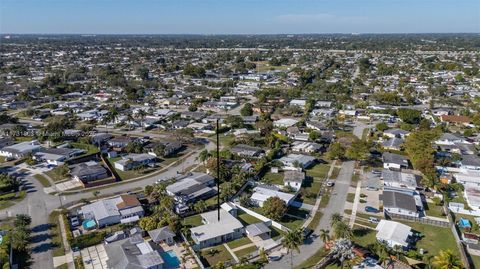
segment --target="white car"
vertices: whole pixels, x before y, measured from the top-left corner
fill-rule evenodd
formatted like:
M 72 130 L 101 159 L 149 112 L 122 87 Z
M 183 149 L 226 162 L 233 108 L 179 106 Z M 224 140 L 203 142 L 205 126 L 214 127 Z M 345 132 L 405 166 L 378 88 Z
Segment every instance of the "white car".
M 369 220 L 367 220 L 371 223 L 376 223 L 374 224 L 379 223 L 379 219 L 374 217 L 369 217 Z
M 335 183 L 332 181 L 330 180 L 326 182 L 326 186 L 330 187 L 334 186 Z

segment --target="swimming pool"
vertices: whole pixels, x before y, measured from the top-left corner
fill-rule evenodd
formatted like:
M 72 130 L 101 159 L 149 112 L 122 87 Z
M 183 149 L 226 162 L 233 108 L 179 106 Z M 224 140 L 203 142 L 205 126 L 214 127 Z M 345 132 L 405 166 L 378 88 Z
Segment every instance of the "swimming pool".
M 180 261 L 176 255 L 174 251 L 168 251 L 166 252 L 162 252 L 161 255 L 167 265 L 171 268 L 175 268 L 179 267 L 180 263 Z
M 82 223 L 83 228 L 87 230 L 94 228 L 96 226 L 96 222 L 93 220 L 84 220 Z

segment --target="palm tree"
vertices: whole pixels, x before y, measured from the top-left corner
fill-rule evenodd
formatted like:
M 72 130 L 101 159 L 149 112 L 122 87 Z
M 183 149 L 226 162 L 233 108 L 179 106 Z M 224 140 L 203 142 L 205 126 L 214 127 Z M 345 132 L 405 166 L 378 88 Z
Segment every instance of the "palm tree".
M 450 250 L 442 250 L 438 255 L 433 258 L 433 264 L 435 268 L 442 269 L 458 269 L 462 268 L 462 264 L 458 256 L 457 256 Z
M 200 161 L 205 165 L 205 163 L 209 158 L 211 155 L 206 148 L 205 150 L 201 151 L 198 156 L 197 159 Z
M 282 241 L 282 245 L 287 249 L 290 256 L 291 268 L 293 268 L 293 250 L 295 250 L 299 253 L 299 247 L 303 242 L 303 229 L 298 228 L 285 233 L 284 232 L 284 237 Z
M 137 111 L 137 116 L 141 121 L 142 129 L 143 131 L 143 122 L 147 114 L 143 109 L 141 109 Z
M 320 231 L 320 235 L 319 235 L 321 239 L 324 244 L 327 242 L 331 239 L 330 236 L 330 231 L 325 229 L 321 229 Z
M 425 255 L 423 259 L 425 263 L 425 269 L 431 269 L 433 268 L 432 263 L 432 259 L 433 261 L 434 256 L 430 255 Z
M 339 222 L 341 222 L 343 220 L 343 216 L 339 213 L 334 213 L 330 218 L 330 223 L 332 227 Z
M 374 246 L 373 247 L 373 251 L 378 257 L 380 264 L 384 267 L 385 267 L 385 263 L 388 261 L 387 265 L 386 263 L 387 268 L 393 262 L 390 255 L 388 247 L 386 245 L 379 242 L 376 242 Z
M 12 248 L 18 251 L 24 251 L 26 250 L 29 243 L 30 239 L 29 233 L 24 229 L 20 228 L 16 228 L 12 231 L 11 235 L 12 239 L 11 242 Z
M 340 239 L 340 238 L 351 239 L 353 236 L 352 230 L 351 229 L 346 223 L 342 222 L 338 222 L 334 226 L 333 225 L 335 238 Z

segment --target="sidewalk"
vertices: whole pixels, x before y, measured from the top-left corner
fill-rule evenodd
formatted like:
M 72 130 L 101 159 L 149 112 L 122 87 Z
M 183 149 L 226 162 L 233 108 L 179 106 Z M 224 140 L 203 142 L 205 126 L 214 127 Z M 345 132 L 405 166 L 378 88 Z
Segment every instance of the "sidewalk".
M 72 252 L 66 236 L 65 225 L 64 220 L 61 214 L 58 217 L 61 232 L 62 242 L 65 250 L 65 254 L 63 262 L 63 264 L 66 263 L 69 269 L 75 269 L 75 266 L 73 260 L 73 254 Z M 58 259 L 56 260 L 54 258 L 54 265 L 57 260 L 58 263 Z
M 360 200 L 361 186 L 362 181 L 360 179 L 357 183 L 357 184 L 354 201 L 352 209 L 352 213 L 350 218 L 349 225 L 352 229 L 355 223 L 356 216 L 358 205 Z

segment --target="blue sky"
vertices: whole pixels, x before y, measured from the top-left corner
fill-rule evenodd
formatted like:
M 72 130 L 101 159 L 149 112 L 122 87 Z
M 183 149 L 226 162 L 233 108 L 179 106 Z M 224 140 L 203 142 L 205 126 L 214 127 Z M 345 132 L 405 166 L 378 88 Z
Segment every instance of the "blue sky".
M 0 0 L 0 33 L 41 33 L 126 34 L 264 34 L 287 33 L 412 33 L 439 32 L 443 33 L 460 32 L 480 32 L 480 1 L 476 0 Z

